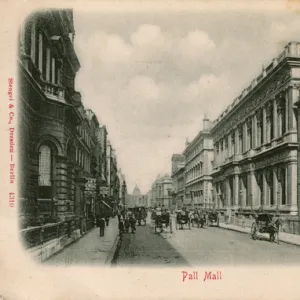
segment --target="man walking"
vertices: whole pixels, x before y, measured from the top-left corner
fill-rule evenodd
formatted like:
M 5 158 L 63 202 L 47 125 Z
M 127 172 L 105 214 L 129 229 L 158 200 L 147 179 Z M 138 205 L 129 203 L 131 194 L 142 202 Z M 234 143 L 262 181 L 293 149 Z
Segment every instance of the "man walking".
M 105 226 L 105 220 L 102 215 L 99 219 L 99 224 L 98 224 L 100 231 L 100 237 L 103 237 L 104 236 Z

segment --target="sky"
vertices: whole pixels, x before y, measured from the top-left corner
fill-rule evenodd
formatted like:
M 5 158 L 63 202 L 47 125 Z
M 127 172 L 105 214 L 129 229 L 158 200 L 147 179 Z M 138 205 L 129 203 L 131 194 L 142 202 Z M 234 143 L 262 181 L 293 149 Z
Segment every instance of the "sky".
M 81 92 L 84 106 L 93 110 L 96 114 L 100 123 L 107 126 L 109 140 L 116 151 L 119 166 L 125 174 L 129 193 L 138 184 L 143 193 L 147 193 L 157 175 L 171 172 L 171 156 L 175 153 L 182 153 L 187 138 L 191 141 L 202 128 L 204 113 L 213 121 L 260 73 L 263 65 L 267 65 L 282 52 L 285 45 L 291 40 L 300 41 L 300 17 L 288 12 L 281 13 L 241 12 L 190 12 L 148 13 L 86 12 L 74 10 L 75 48 L 81 64 L 76 80 L 76 89 Z

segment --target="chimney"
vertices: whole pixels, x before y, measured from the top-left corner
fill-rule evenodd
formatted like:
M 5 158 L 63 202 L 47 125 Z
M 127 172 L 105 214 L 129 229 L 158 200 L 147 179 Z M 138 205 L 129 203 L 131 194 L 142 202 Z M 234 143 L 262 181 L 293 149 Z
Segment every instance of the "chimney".
M 203 130 L 205 131 L 210 129 L 212 125 L 211 121 L 207 118 L 206 114 L 204 115 L 203 124 Z

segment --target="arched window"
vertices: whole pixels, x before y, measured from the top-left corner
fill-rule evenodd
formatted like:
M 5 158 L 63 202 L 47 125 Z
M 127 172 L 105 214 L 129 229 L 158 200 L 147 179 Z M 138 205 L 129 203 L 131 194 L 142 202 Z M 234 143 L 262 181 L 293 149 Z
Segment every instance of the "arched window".
M 39 149 L 39 176 L 38 180 L 39 186 L 39 198 L 44 199 L 49 199 L 51 198 L 52 176 L 52 157 L 51 148 L 47 145 L 41 145 Z

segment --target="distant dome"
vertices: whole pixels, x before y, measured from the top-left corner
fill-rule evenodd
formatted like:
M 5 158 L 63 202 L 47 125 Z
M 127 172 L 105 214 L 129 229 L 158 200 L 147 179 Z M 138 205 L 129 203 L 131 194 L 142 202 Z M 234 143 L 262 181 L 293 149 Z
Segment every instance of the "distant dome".
M 136 185 L 132 193 L 134 195 L 141 195 L 141 192 L 138 186 Z

